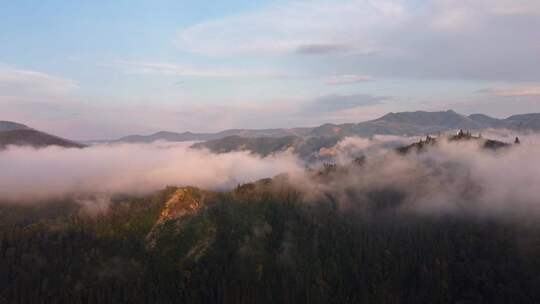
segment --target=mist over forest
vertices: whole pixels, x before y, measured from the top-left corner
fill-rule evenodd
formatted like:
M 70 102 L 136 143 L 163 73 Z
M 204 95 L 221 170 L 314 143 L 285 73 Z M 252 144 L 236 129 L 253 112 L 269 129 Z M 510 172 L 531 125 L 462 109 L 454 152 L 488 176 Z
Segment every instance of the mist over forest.
M 100 144 L 81 149 L 52 146 L 41 148 L 11 146 L 1 152 L 0 227 L 2 242 L 2 285 L 8 287 L 0 294 L 5 301 L 38 302 L 53 299 L 63 302 L 141 302 L 239 303 L 309 302 L 314 303 L 371 301 L 415 303 L 419 301 L 464 302 L 507 302 L 519 296 L 520 302 L 535 302 L 539 295 L 534 287 L 539 278 L 537 256 L 540 252 L 539 208 L 536 185 L 540 184 L 540 136 L 522 134 L 518 143 L 512 143 L 512 132 L 486 133 L 501 141 L 471 134 L 419 137 L 375 136 L 371 138 L 347 137 L 307 155 L 300 154 L 295 146 L 277 147 L 275 152 L 261 154 L 258 148 L 217 152 L 189 143 L 159 142 L 144 144 Z
M 107 1 L 28 0 L 0 2 L 0 304 L 192 303 L 197 304 L 372 304 L 475 304 L 540 303 L 540 0 L 287 0 Z

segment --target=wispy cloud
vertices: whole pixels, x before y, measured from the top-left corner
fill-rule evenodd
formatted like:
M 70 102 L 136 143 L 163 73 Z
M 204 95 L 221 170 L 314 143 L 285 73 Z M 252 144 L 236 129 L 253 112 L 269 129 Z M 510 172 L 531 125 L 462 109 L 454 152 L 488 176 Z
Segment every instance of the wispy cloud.
M 260 10 L 199 23 L 185 28 L 180 31 L 177 41 L 180 50 L 215 56 L 247 55 L 257 57 L 276 54 L 285 55 L 317 55 L 334 56 L 333 69 L 339 73 L 349 73 L 356 68 L 376 77 L 406 77 L 438 79 L 526 80 L 540 79 L 540 64 L 538 60 L 538 42 L 540 38 L 540 8 L 537 0 L 496 0 L 492 1 L 474 0 L 465 2 L 444 0 L 427 1 L 413 6 L 410 2 L 399 0 L 371 1 L 367 0 L 331 1 L 304 1 L 271 5 Z M 317 63 L 309 60 L 305 70 L 317 69 Z
M 155 74 L 175 76 L 206 77 L 214 77 L 221 78 L 225 77 L 242 76 L 249 74 L 247 71 L 235 69 L 221 69 L 189 66 L 166 62 L 138 61 L 116 60 L 112 64 L 123 69 L 125 72 L 133 74 Z
M 327 44 L 323 43 L 321 44 L 309 44 L 299 45 L 296 50 L 296 53 L 308 55 L 314 55 L 327 54 L 340 53 L 352 50 L 351 46 L 344 44 Z
M 360 107 L 376 105 L 380 104 L 384 101 L 390 100 L 393 98 L 386 96 L 377 96 L 366 94 L 361 94 L 341 95 L 336 94 L 332 95 L 321 96 L 314 101 L 305 105 L 304 110 L 309 113 L 317 112 L 318 113 L 333 112 L 352 109 Z
M 330 3 L 321 1 L 285 3 L 274 5 L 262 10 L 205 22 L 185 28 L 180 32 L 177 42 L 180 49 L 190 51 L 215 55 L 246 53 L 279 53 L 286 52 L 290 53 L 317 54 L 353 50 L 363 53 L 375 51 L 375 46 L 368 41 L 369 26 L 374 26 L 378 23 L 388 24 L 393 23 L 402 16 L 403 9 L 400 3 L 388 1 L 363 1 L 345 1 L 337 3 Z M 383 19 L 390 16 L 394 18 Z M 351 36 L 351 32 L 356 35 Z
M 479 93 L 502 97 L 515 97 L 536 96 L 540 96 L 540 85 L 532 85 L 528 86 L 524 86 L 511 88 L 492 88 L 484 89 L 477 91 Z
M 55 76 L 36 71 L 16 68 L 0 64 L 0 87 L 1 91 L 0 95 L 5 96 L 17 97 L 26 96 L 37 96 L 44 98 L 43 94 L 48 95 L 62 95 L 70 92 L 79 87 L 78 82 L 73 80 Z
M 373 77 L 365 75 L 346 74 L 344 75 L 337 75 L 333 76 L 326 81 L 326 84 L 331 85 L 342 85 L 359 83 L 364 82 L 373 81 L 374 79 Z
M 117 67 L 129 74 L 147 74 L 171 76 L 209 78 L 222 78 L 245 77 L 259 77 L 282 78 L 303 78 L 308 77 L 305 75 L 296 75 L 278 71 L 255 69 L 256 68 L 248 69 L 230 68 L 210 67 L 204 66 L 186 65 L 168 62 L 150 61 L 138 61 L 116 60 L 109 66 Z

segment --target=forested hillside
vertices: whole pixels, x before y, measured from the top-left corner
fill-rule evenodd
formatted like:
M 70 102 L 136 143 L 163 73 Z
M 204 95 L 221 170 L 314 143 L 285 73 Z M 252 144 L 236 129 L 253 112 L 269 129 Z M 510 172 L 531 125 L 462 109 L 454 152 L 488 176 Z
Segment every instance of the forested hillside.
M 285 176 L 242 185 L 229 192 L 212 192 L 189 187 L 181 188 L 171 187 L 143 198 L 116 196 L 107 212 L 89 215 L 88 211 L 68 200 L 36 206 L 2 206 L 0 210 L 0 303 L 538 303 L 540 299 L 540 229 L 533 221 L 461 213 L 433 215 L 407 212 L 404 206 L 407 194 L 395 189 L 372 189 L 362 195 L 350 194 L 356 201 L 351 205 L 342 205 L 332 191 L 326 192 L 325 197 L 310 199 Z M 311 174 L 322 183 L 327 183 L 351 167 L 328 166 Z M 362 161 L 357 161 L 353 166 L 362 166 Z

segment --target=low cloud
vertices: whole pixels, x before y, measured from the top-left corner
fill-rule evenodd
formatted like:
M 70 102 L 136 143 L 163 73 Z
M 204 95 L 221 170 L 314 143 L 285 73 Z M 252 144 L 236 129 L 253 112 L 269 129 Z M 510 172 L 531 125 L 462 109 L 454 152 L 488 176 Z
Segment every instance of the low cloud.
M 303 169 L 295 156 L 285 153 L 264 158 L 251 155 L 245 152 L 238 152 L 223 154 L 213 154 L 207 151 L 190 149 L 187 144 L 156 143 L 147 145 L 126 145 L 95 146 L 83 149 L 69 149 L 54 147 L 40 149 L 13 147 L 1 152 L 0 163 L 0 201 L 9 202 L 35 202 L 66 197 L 99 197 L 101 204 L 106 196 L 117 193 L 143 194 L 160 189 L 167 185 L 191 185 L 209 189 L 227 189 L 242 183 L 272 176 L 280 173 L 297 171 Z
M 400 155 L 391 150 L 376 148 L 381 145 L 381 140 L 372 141 L 358 138 L 347 138 L 325 153 L 332 152 L 338 163 L 346 164 L 344 168 L 329 172 L 327 176 L 310 173 L 291 177 L 291 181 L 304 193 L 306 202 L 326 201 L 329 197 L 339 204 L 340 208 L 362 211 L 370 204 L 376 203 L 373 199 L 373 194 L 390 193 L 399 193 L 398 198 L 394 197 L 389 201 L 377 202 L 391 204 L 399 211 L 407 213 L 436 214 L 471 214 L 477 216 L 540 216 L 537 186 L 540 181 L 540 138 L 537 134 L 521 137 L 522 144 L 495 151 L 483 149 L 478 142 L 450 142 L 443 140 L 437 145 L 431 147 L 425 152 Z M 360 154 L 368 156 L 363 164 L 355 166 L 348 163 Z
M 263 158 L 241 152 L 218 154 L 187 148 L 187 144 L 158 143 L 149 145 L 126 145 L 96 146 L 85 149 L 48 148 L 39 150 L 13 147 L 2 152 L 0 159 L 0 197 L 2 201 L 30 203 L 59 198 L 72 197 L 91 211 L 100 212 L 106 210 L 109 196 L 116 193 L 143 194 L 171 185 L 193 185 L 207 189 L 222 190 L 230 189 L 240 183 L 249 182 L 283 173 L 288 173 L 288 181 L 301 192 L 306 203 L 331 200 L 339 204 L 339 208 L 362 212 L 371 204 L 381 201 L 372 196 L 399 193 L 397 197 L 391 196 L 391 201 L 383 201 L 400 212 L 419 214 L 471 214 L 477 216 L 540 216 L 537 186 L 540 182 L 540 137 L 535 134 L 521 137 L 521 144 L 495 151 L 484 149 L 476 142 L 448 142 L 444 140 L 422 153 L 397 154 L 391 147 L 412 142 L 415 138 L 378 136 L 373 139 L 345 138 L 334 147 L 318 151 L 344 166 L 321 175 L 313 171 L 306 171 L 297 157 L 287 152 Z M 352 165 L 351 161 L 362 155 L 366 157 L 364 163 Z M 378 206 L 382 211 L 389 206 Z

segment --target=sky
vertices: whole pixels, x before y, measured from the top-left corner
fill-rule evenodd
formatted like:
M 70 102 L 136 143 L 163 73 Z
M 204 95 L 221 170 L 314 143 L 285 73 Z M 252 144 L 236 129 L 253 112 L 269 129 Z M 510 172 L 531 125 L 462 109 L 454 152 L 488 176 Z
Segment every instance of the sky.
M 161 130 L 207 132 L 233 128 L 259 128 L 313 126 L 325 123 L 361 122 L 392 112 L 421 110 L 436 111 L 452 109 L 464 114 L 482 113 L 498 117 L 540 111 L 540 1 L 536 0 L 343 0 L 281 1 L 247 0 L 220 1 L 126 0 L 110 1 L 26 0 L 14 1 L 0 0 L 0 120 L 16 121 L 64 137 L 81 140 L 115 138 L 130 134 L 147 134 Z

